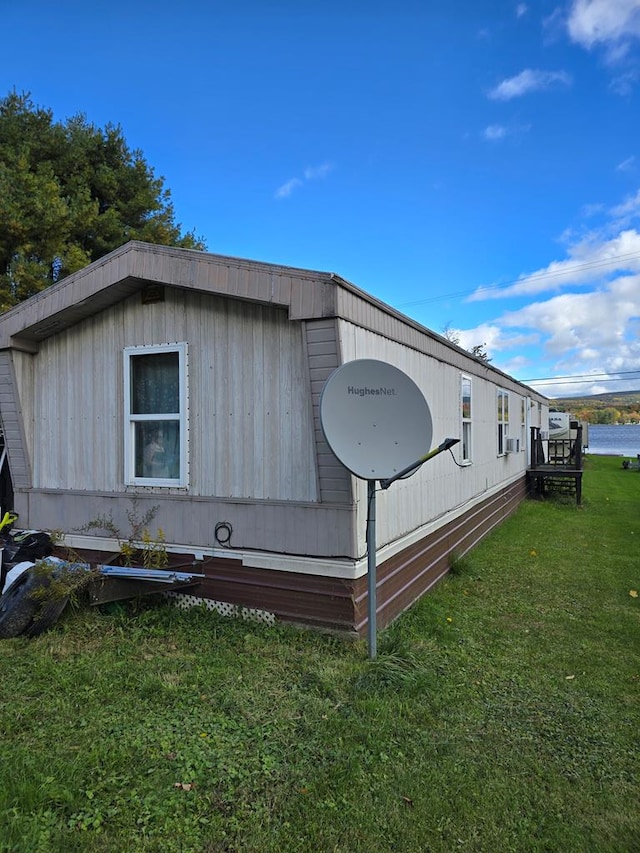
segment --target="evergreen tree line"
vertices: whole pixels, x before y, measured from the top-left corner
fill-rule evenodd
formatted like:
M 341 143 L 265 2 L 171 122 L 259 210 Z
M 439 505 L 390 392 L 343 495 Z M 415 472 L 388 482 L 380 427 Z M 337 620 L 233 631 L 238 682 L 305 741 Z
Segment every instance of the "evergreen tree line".
M 176 222 L 170 191 L 164 187 L 164 179 L 156 176 L 140 150 L 129 149 L 119 125 L 107 124 L 104 128 L 96 127 L 81 113 L 62 122 L 54 120 L 52 111 L 34 105 L 29 94 L 13 92 L 0 100 L 0 312 L 5 311 L 57 281 L 131 240 L 196 249 L 206 249 L 204 242 L 191 231 L 184 233 Z

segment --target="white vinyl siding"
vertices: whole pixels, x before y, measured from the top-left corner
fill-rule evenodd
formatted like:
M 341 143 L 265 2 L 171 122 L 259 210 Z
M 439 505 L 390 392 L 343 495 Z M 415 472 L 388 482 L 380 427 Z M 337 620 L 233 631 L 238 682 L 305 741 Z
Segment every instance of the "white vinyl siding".
M 431 357 L 387 338 L 343 321 L 338 321 L 340 351 L 343 363 L 360 358 L 372 358 L 390 363 L 402 370 L 418 385 L 429 405 L 433 423 L 432 449 L 449 436 L 460 436 L 461 420 L 461 375 L 472 378 L 472 464 L 464 465 L 464 476 L 454 462 L 460 463 L 460 444 L 453 448 L 454 460 L 449 453 L 442 453 L 427 462 L 412 476 L 395 482 L 376 502 L 376 532 L 378 548 L 382 548 L 427 525 L 435 524 L 454 507 L 456 514 L 467 510 L 475 503 L 485 500 L 505 483 L 524 476 L 525 459 L 523 454 L 496 455 L 496 383 L 489 377 L 475 375 L 471 369 L 463 371 L 445 361 L 449 353 L 446 343 Z M 364 553 L 366 531 L 367 481 L 352 477 L 358 517 L 358 553 Z
M 115 493 L 144 488 L 125 484 L 123 350 L 188 340 L 188 493 L 191 497 L 299 501 L 318 501 L 318 490 L 315 457 L 314 414 L 309 392 L 309 373 L 301 323 L 291 322 L 283 309 L 167 288 L 164 302 L 143 305 L 138 294 L 43 342 L 34 374 L 33 446 L 34 485 Z M 170 486 L 152 487 L 156 492 L 180 494 L 185 488 L 173 480 Z

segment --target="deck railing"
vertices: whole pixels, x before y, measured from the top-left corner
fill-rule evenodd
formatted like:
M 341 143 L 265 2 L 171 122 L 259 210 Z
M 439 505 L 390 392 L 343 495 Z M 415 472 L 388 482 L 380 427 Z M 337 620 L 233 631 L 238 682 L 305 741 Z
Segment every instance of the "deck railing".
M 541 430 L 537 427 L 531 427 L 531 440 L 530 444 L 531 450 L 530 467 L 534 469 L 547 468 L 555 468 L 578 471 L 583 469 L 582 426 L 577 426 L 575 438 L 565 439 L 541 438 Z

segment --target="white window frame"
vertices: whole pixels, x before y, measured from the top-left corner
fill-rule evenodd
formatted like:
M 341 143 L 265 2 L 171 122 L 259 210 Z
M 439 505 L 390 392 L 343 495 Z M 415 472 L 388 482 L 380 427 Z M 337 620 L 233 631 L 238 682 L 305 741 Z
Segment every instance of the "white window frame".
M 126 485 L 154 487 L 187 487 L 189 482 L 188 424 L 188 350 L 186 342 L 168 344 L 132 346 L 123 349 L 124 364 L 124 481 Z M 158 354 L 164 353 L 178 353 L 179 386 L 179 413 L 137 414 L 131 412 L 131 362 L 133 357 Z M 135 475 L 135 433 L 136 423 L 156 420 L 174 420 L 179 422 L 180 438 L 179 446 L 180 452 L 180 478 L 162 478 L 140 477 Z
M 509 392 L 503 389 L 498 388 L 496 399 L 497 433 L 497 455 L 502 456 L 506 454 L 507 440 L 509 436 Z
M 460 463 L 464 465 L 469 465 L 472 463 L 473 417 L 473 385 L 471 377 L 466 375 L 462 374 L 460 378 L 460 407 L 461 429 L 460 456 Z M 464 390 L 467 383 L 469 390 L 469 416 L 465 417 L 464 403 L 465 397 Z

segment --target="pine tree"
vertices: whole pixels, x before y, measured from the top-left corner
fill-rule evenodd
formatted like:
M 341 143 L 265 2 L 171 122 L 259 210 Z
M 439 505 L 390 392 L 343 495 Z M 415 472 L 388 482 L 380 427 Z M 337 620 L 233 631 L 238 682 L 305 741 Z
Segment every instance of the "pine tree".
M 191 231 L 183 234 L 177 224 L 169 190 L 164 188 L 164 179 L 156 177 L 140 151 L 128 148 L 120 126 L 107 123 L 104 129 L 95 127 L 81 113 L 61 123 L 54 120 L 52 111 L 34 106 L 29 94 L 18 94 L 14 91 L 0 101 L 0 311 L 4 311 L 130 240 L 139 240 L 165 245 L 204 249 L 204 242 Z

